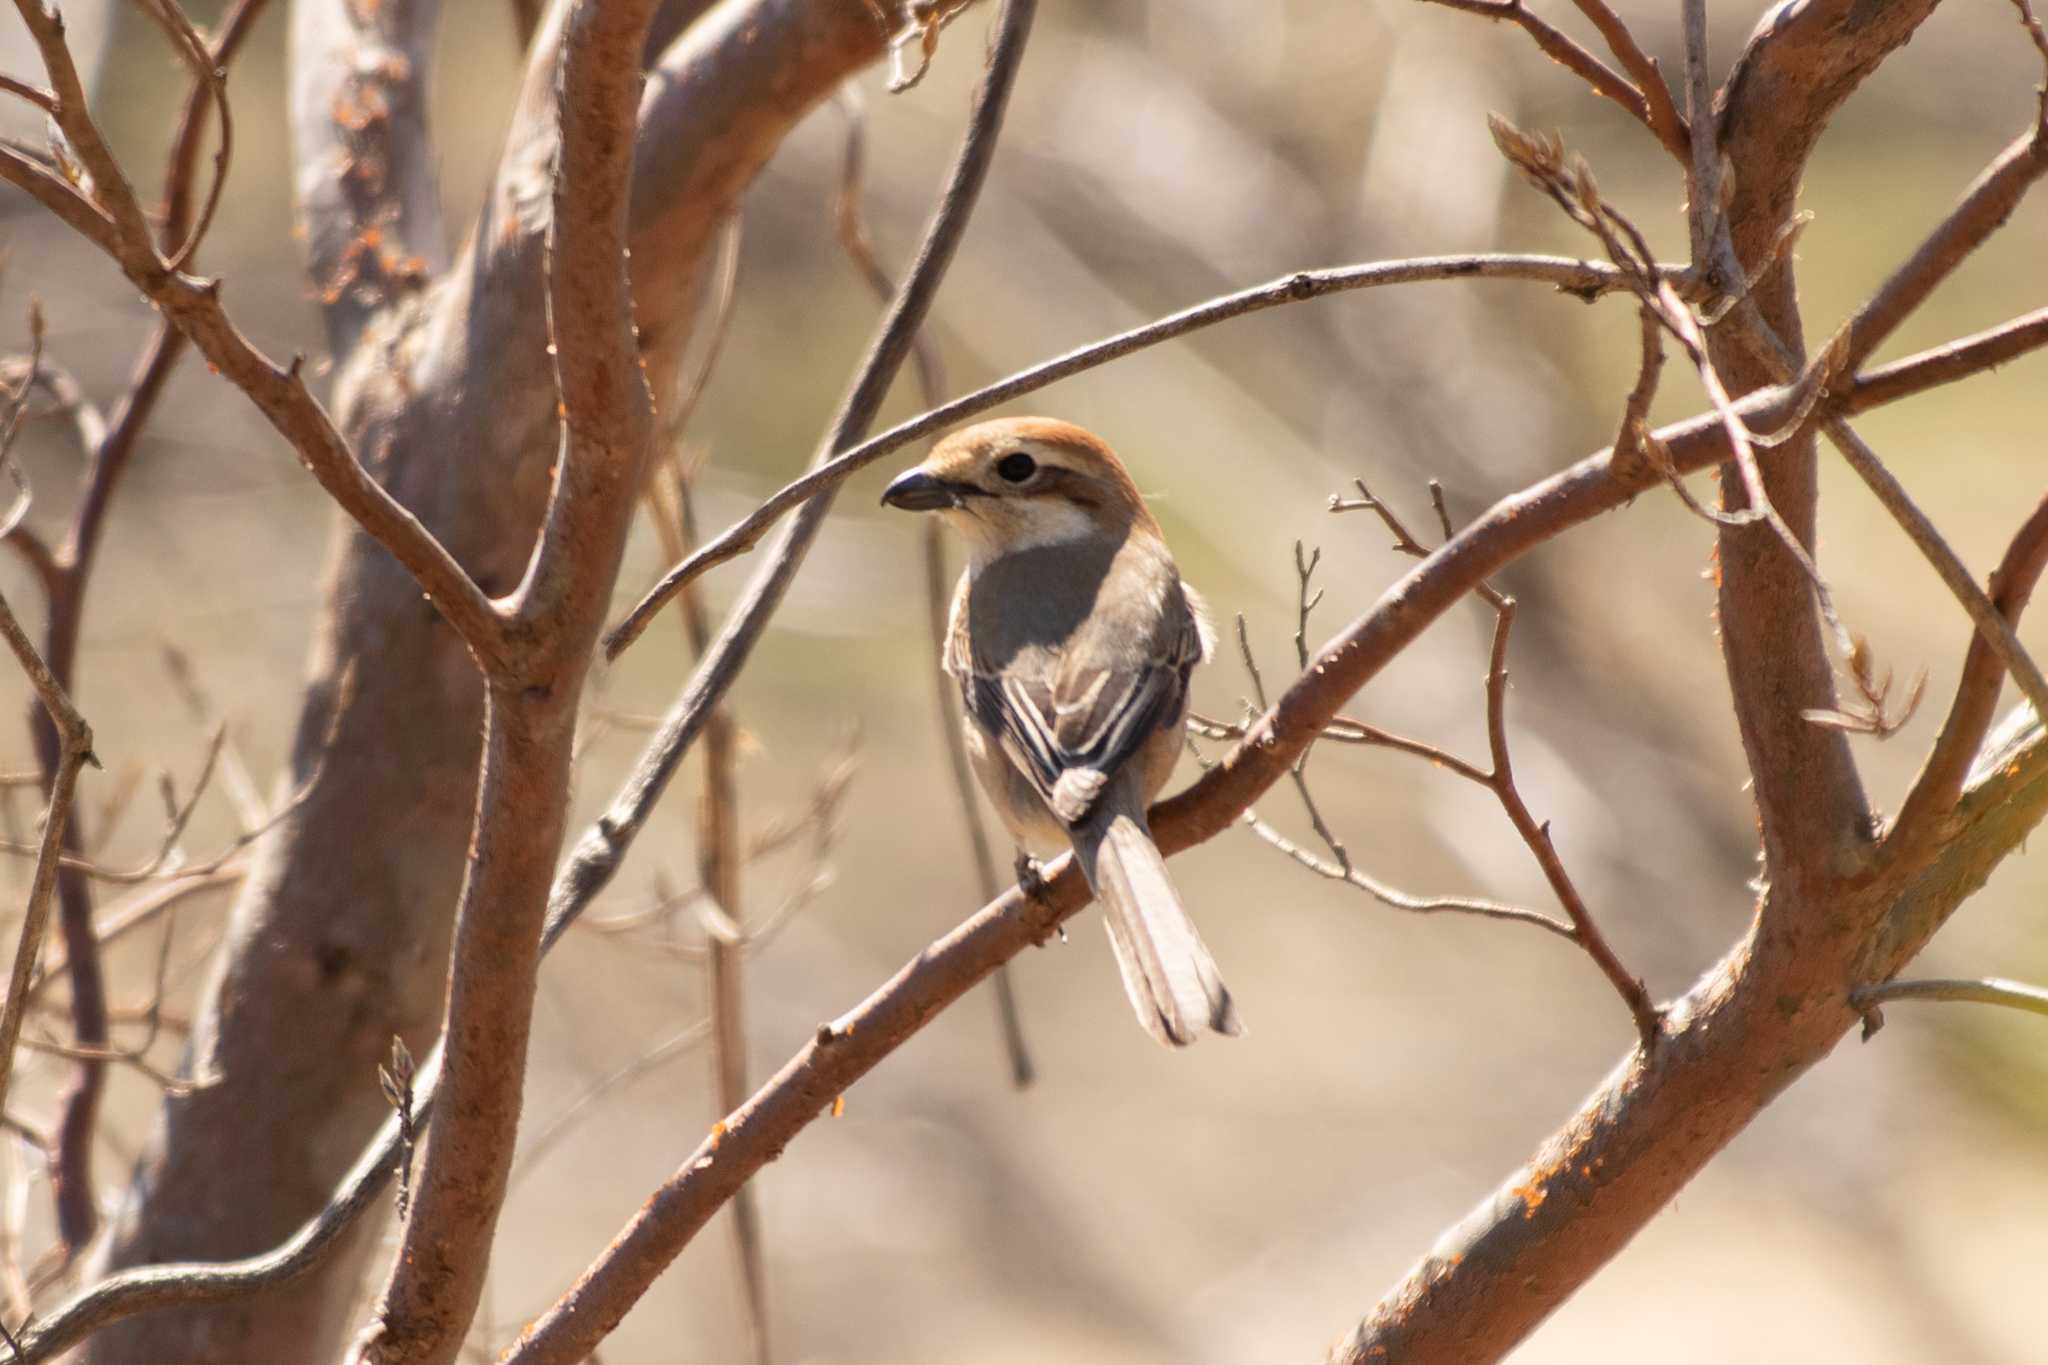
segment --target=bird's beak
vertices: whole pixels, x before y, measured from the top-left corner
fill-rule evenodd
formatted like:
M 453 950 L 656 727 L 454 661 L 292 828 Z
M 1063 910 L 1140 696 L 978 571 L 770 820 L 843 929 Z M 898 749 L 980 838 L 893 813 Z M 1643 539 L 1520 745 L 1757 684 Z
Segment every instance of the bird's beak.
M 952 508 L 960 504 L 960 494 L 958 486 L 919 467 L 908 470 L 889 485 L 881 497 L 883 505 L 911 511 L 928 511 Z

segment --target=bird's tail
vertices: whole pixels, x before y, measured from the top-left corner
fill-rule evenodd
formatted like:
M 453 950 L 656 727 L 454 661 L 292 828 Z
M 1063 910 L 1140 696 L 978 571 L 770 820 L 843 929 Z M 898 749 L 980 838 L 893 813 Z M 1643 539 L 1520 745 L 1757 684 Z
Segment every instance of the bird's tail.
M 1242 1031 L 1231 997 L 1210 954 L 1185 911 L 1169 879 L 1163 857 L 1152 840 L 1140 807 L 1113 786 L 1092 818 L 1071 833 L 1079 862 L 1105 912 L 1105 922 L 1126 991 L 1142 1026 L 1164 1045 L 1184 1046 L 1194 1042 L 1202 1026 L 1233 1037 Z

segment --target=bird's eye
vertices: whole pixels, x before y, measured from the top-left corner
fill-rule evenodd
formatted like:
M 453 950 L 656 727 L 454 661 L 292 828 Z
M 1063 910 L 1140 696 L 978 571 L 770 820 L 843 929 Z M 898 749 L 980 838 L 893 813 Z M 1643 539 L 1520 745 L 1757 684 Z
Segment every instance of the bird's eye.
M 1022 451 L 1007 454 L 996 466 L 997 473 L 1006 481 L 1015 484 L 1020 484 L 1028 480 L 1036 473 L 1038 466 L 1032 456 Z

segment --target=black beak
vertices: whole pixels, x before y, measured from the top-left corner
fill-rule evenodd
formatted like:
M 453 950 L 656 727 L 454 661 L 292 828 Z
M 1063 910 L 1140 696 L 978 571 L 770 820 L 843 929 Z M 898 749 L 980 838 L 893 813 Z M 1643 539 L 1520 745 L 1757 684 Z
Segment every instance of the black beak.
M 957 507 L 960 502 L 959 485 L 933 475 L 920 468 L 914 468 L 897 477 L 882 494 L 881 501 L 883 505 L 910 511 L 930 511 Z

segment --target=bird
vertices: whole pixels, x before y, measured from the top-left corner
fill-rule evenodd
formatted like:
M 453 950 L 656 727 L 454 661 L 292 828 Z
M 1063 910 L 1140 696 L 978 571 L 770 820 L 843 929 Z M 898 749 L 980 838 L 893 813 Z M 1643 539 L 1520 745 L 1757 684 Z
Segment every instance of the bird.
M 1048 417 L 1019 417 L 980 422 L 942 438 L 924 461 L 893 480 L 881 497 L 885 507 L 938 514 L 967 544 L 967 562 L 952 600 L 942 666 L 959 685 L 967 750 L 984 792 L 1019 846 L 1019 881 L 1030 892 L 1039 879 L 1028 855 L 1050 856 L 1071 847 L 1103 914 L 1124 987 L 1141 1025 L 1163 1045 L 1188 1046 L 1204 1028 L 1231 1036 L 1243 1032 L 1231 995 L 1182 903 L 1148 827 L 1147 808 L 1171 775 L 1183 743 L 1191 672 L 1212 652 L 1213 639 L 1200 598 L 1184 584 L 1158 524 L 1109 444 L 1080 426 Z

